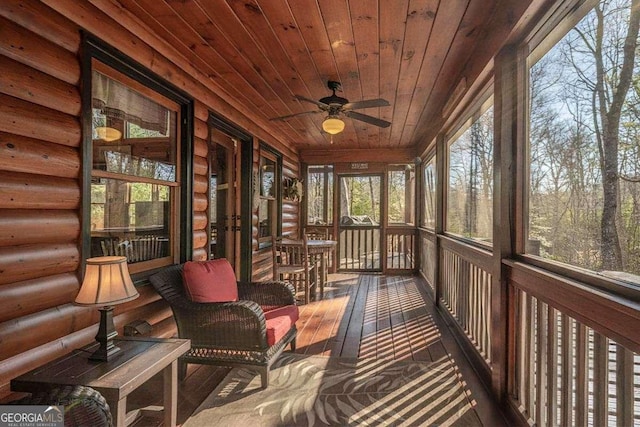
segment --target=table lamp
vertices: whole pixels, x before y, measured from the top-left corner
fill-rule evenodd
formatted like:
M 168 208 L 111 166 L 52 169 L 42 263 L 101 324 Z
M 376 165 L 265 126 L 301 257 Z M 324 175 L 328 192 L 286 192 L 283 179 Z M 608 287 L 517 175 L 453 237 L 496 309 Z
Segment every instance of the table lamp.
M 111 256 L 87 258 L 85 273 L 81 288 L 75 300 L 76 305 L 100 307 L 100 322 L 96 340 L 99 344 L 99 348 L 90 356 L 90 360 L 108 361 L 109 357 L 121 350 L 112 341 L 117 335 L 113 320 L 113 306 L 135 299 L 139 296 L 128 272 L 126 257 Z

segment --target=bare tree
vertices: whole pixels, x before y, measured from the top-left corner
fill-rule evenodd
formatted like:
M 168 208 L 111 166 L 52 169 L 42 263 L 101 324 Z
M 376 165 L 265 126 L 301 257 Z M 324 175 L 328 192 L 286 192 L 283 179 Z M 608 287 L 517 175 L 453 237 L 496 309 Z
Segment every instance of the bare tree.
M 621 114 L 626 98 L 632 83 L 640 23 L 640 0 L 631 0 L 630 7 L 618 0 L 603 0 L 595 8 L 593 18 L 576 27 L 574 32 L 581 43 L 569 39 L 567 45 L 569 59 L 577 72 L 578 80 L 591 94 L 591 103 L 595 133 L 599 148 L 603 190 L 603 203 L 601 221 L 601 246 L 602 268 L 606 270 L 624 270 L 624 262 L 620 234 L 621 214 L 619 204 L 619 133 Z M 594 76 L 584 68 L 586 56 L 591 58 Z

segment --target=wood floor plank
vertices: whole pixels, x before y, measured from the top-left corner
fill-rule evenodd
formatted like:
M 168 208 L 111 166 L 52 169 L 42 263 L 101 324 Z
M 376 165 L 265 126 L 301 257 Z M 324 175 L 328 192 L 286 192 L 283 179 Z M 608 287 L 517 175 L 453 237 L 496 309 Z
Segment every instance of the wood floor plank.
M 330 351 L 335 341 L 334 331 L 337 331 L 338 325 L 348 301 L 349 295 L 347 288 L 355 286 L 353 285 L 346 285 L 342 291 L 342 295 L 335 290 L 329 299 L 325 298 L 323 301 L 319 302 L 323 315 L 322 319 L 319 325 L 313 343 L 307 348 L 307 354 L 325 354 L 330 355 Z
M 430 361 L 426 343 L 421 329 L 419 313 L 417 313 L 415 304 L 410 295 L 408 287 L 410 280 L 408 277 L 397 277 L 388 280 L 393 280 L 392 294 L 395 300 L 394 304 L 397 308 L 397 312 L 392 318 L 392 327 L 394 331 L 394 342 L 400 342 L 402 345 L 396 345 L 396 350 L 395 357 L 400 360 L 409 359 L 417 361 Z
M 385 277 L 376 276 L 377 302 L 378 309 L 377 312 L 378 317 L 377 322 L 376 347 L 376 357 L 380 359 L 390 359 L 394 358 L 394 341 L 393 332 L 391 328 L 391 314 L 389 296 L 389 286 Z
M 359 354 L 361 337 L 363 336 L 363 327 L 365 312 L 365 306 L 369 289 L 371 275 L 360 275 L 357 292 L 354 303 L 353 308 L 349 314 L 348 324 L 343 345 L 340 354 L 341 357 L 348 357 L 357 358 Z
M 305 354 L 309 346 L 313 344 L 316 335 L 322 320 L 324 313 L 319 304 L 306 304 L 303 311 L 301 311 L 299 320 L 296 324 L 298 328 L 297 345 L 297 353 Z
M 329 351 L 332 356 L 340 357 L 342 354 L 342 350 L 347 334 L 352 313 L 354 309 L 359 287 L 360 279 L 359 275 L 353 276 L 346 278 L 342 274 L 336 281 L 341 284 L 347 286 L 348 292 L 348 298 L 340 319 L 336 319 L 338 326 L 337 330 L 334 335 L 334 341 L 333 345 Z
M 367 290 L 363 298 L 364 312 L 362 322 L 362 333 L 359 345 L 358 357 L 363 358 L 375 358 L 377 355 L 378 323 L 378 293 L 377 284 L 373 279 L 372 275 L 363 276 L 360 286 L 366 281 L 368 285 Z M 353 322 L 358 321 L 354 317 Z M 358 298 L 362 298 L 359 293 Z

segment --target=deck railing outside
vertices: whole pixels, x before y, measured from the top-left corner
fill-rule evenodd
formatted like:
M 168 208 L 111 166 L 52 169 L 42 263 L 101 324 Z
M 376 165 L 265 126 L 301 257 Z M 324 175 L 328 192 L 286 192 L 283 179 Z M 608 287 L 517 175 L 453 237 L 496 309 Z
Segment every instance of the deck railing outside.
M 586 426 L 640 426 L 640 356 L 554 307 L 515 287 L 516 306 L 516 360 L 512 398 L 516 406 L 529 421 L 539 426 L 567 425 Z
M 343 270 L 364 271 L 370 270 L 379 271 L 383 268 L 381 255 L 380 228 L 368 226 L 348 226 L 340 229 L 339 242 L 339 268 Z M 416 260 L 416 231 L 415 227 L 390 227 L 385 231 L 386 243 L 384 247 L 384 256 L 386 256 L 386 269 L 414 271 Z
M 593 302 L 587 313 L 580 313 L 581 322 L 571 315 L 572 309 L 585 306 L 578 301 L 563 301 L 564 290 L 548 288 L 542 280 L 533 278 L 531 272 L 519 271 L 510 282 L 510 323 L 515 327 L 510 333 L 513 338 L 513 364 L 509 385 L 511 404 L 533 426 L 640 426 L 640 355 L 609 336 L 594 329 L 607 322 L 618 303 L 599 294 L 583 290 Z M 490 369 L 492 361 L 490 321 L 491 317 L 492 277 L 489 272 L 491 256 L 480 249 L 459 243 L 441 236 L 440 303 L 450 314 Z M 428 234 L 422 234 L 422 251 L 435 245 Z M 424 274 L 433 274 L 429 268 Z
M 476 263 L 477 259 L 463 256 L 459 253 L 449 248 L 443 247 L 442 256 L 441 287 L 440 301 L 449 311 L 488 366 L 491 364 L 491 329 L 488 322 L 491 317 L 491 274 Z
M 361 271 L 370 270 L 378 271 L 381 269 L 380 248 L 380 229 L 376 227 L 366 226 L 350 226 L 347 228 L 341 228 L 339 232 L 339 268 L 345 270 Z
M 429 288 L 433 295 L 435 295 L 436 271 L 436 258 L 434 255 L 436 252 L 436 244 L 437 238 L 434 232 L 430 230 L 425 230 L 421 229 L 419 234 L 420 248 L 420 254 L 419 258 L 420 264 L 420 270 L 423 274 Z
M 391 227 L 386 230 L 386 249 L 387 269 L 402 270 L 414 270 L 416 259 L 415 251 L 416 231 L 415 227 Z

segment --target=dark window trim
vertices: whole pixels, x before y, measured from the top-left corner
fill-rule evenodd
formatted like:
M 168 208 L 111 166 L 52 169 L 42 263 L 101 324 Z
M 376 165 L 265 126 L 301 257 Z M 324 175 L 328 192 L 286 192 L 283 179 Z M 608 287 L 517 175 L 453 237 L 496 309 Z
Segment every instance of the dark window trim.
M 333 227 L 333 216 L 329 217 L 330 206 L 333 206 L 333 200 L 329 203 L 329 174 L 333 175 L 331 180 L 335 179 L 334 164 L 303 164 L 304 176 L 304 182 L 308 184 L 305 185 L 303 203 L 304 204 L 303 221 L 304 226 L 318 226 L 315 224 L 309 224 L 308 221 L 309 217 L 308 214 L 309 192 L 309 168 L 313 168 L 322 169 L 322 171 L 311 173 L 322 173 L 324 182 L 323 189 L 323 219 L 326 224 L 322 227 Z
M 82 160 L 83 164 L 81 185 L 82 203 L 81 209 L 82 225 L 81 271 L 84 270 L 85 259 L 90 256 L 90 221 L 86 220 L 90 215 L 90 194 L 91 171 L 92 157 L 91 125 L 92 121 L 91 97 L 92 83 L 92 59 L 96 59 L 179 104 L 181 110 L 180 137 L 181 157 L 180 178 L 181 182 L 179 222 L 180 231 L 179 260 L 184 262 L 192 258 L 192 232 L 193 214 L 192 210 L 193 190 L 193 99 L 187 94 L 168 81 L 154 73 L 128 56 L 89 33 L 82 32 L 81 63 L 82 139 Z M 151 272 L 145 272 L 134 276 L 134 280 L 146 278 Z
M 275 176 L 276 192 L 275 198 L 276 206 L 276 236 L 282 236 L 282 206 L 283 202 L 282 197 L 283 161 L 283 155 L 278 151 L 263 141 L 260 141 L 259 145 L 260 149 L 260 156 L 264 151 L 275 157 L 276 163 L 276 178 Z M 271 242 L 270 242 L 263 244 L 259 244 L 259 250 L 271 246 Z M 260 189 L 253 189 L 253 191 L 257 191 Z M 261 183 L 256 183 L 257 185 L 261 185 Z

